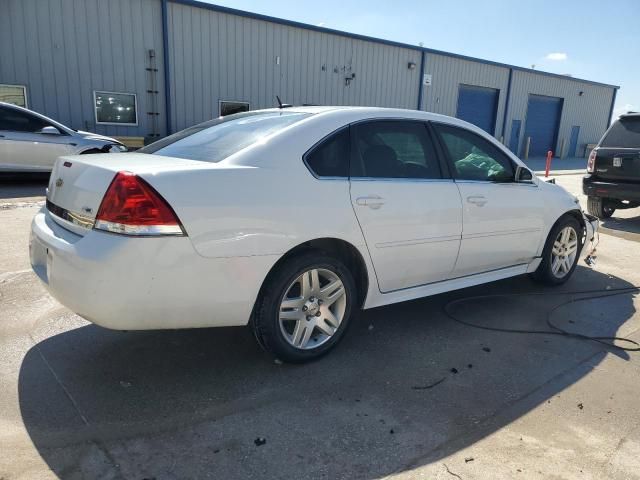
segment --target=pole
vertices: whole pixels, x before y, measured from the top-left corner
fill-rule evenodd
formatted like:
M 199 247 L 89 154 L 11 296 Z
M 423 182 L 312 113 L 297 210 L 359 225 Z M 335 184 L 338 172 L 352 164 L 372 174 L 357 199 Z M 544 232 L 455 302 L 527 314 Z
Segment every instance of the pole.
M 524 154 L 524 159 L 527 160 L 529 155 L 530 145 L 531 141 L 531 137 L 527 137 L 526 142 Z
M 553 155 L 553 153 L 550 149 L 547 153 L 546 162 L 545 174 L 545 178 L 549 176 L 549 172 L 551 164 L 551 160 Z

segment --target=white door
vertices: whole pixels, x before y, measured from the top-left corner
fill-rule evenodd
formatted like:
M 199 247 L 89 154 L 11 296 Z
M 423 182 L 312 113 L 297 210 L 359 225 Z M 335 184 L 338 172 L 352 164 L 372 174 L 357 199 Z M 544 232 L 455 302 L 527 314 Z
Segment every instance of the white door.
M 518 183 L 514 181 L 514 163 L 497 145 L 471 131 L 449 125 L 434 124 L 451 163 L 454 176 L 461 195 L 463 210 L 462 242 L 454 273 L 458 277 L 528 263 L 534 258 L 541 240 L 544 224 L 544 203 L 538 187 L 532 182 Z
M 449 277 L 454 267 L 460 243 L 461 227 L 461 203 L 458 190 L 453 180 L 444 178 L 426 125 L 422 122 L 398 120 L 361 122 L 351 127 L 352 145 L 351 168 L 351 200 L 373 262 L 381 292 L 388 292 L 443 280 Z
M 57 129 L 47 129 L 52 133 L 40 133 L 44 127 L 54 127 L 37 116 L 9 107 L 0 106 L 0 169 L 15 171 L 50 171 L 56 159 L 60 156 L 74 153 L 74 143 L 72 137 L 64 132 Z

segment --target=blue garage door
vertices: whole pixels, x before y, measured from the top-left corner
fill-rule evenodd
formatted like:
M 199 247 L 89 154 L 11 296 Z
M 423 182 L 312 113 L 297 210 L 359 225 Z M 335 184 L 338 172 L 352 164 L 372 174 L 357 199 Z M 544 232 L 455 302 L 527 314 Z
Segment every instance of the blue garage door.
M 490 88 L 466 85 L 460 85 L 459 90 L 458 103 L 456 117 L 469 122 L 479 127 L 493 135 L 495 131 L 496 118 L 499 94 L 499 90 Z
M 526 138 L 531 137 L 529 156 L 545 156 L 549 150 L 553 151 L 555 156 L 555 150 L 563 103 L 563 98 L 535 95 L 529 95 L 524 137 L 526 143 Z

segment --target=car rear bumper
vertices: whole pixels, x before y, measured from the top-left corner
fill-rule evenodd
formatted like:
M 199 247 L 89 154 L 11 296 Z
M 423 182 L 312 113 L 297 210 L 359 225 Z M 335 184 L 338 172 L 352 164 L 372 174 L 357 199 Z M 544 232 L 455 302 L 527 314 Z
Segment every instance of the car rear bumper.
M 620 182 L 604 181 L 595 178 L 591 175 L 585 175 L 583 178 L 583 193 L 588 196 L 630 201 L 635 202 L 640 202 L 640 183 L 626 183 Z
M 248 322 L 257 293 L 268 271 L 277 260 L 277 256 L 264 256 L 221 258 L 205 258 L 198 255 L 187 237 L 135 238 L 90 230 L 85 236 L 76 235 L 56 223 L 44 209 L 33 218 L 30 243 L 31 266 L 54 298 L 77 314 L 98 325 L 118 330 L 167 329 L 244 325 Z

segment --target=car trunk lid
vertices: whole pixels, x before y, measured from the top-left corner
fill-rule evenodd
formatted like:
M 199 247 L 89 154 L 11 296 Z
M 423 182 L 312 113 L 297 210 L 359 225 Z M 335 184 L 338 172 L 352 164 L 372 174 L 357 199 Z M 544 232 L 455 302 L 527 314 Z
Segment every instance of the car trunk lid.
M 125 154 L 100 154 L 62 157 L 58 159 L 52 171 L 47 192 L 47 208 L 54 216 L 56 222 L 82 236 L 91 228 L 103 198 L 118 171 L 126 171 L 142 175 L 149 176 L 172 169 L 207 168 L 210 164 L 196 161 L 145 154 L 127 153 Z

